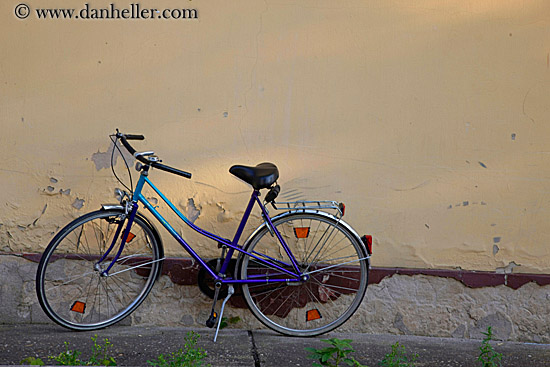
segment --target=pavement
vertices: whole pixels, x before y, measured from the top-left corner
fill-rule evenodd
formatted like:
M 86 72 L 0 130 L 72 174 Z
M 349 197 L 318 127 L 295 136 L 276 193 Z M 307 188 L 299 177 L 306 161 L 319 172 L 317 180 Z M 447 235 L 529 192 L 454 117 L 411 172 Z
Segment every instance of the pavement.
M 169 327 L 116 326 L 92 332 L 77 332 L 66 330 L 54 324 L 19 324 L 15 325 L 0 325 L 0 365 L 20 365 L 23 359 L 29 357 L 41 358 L 46 363 L 53 363 L 46 357 L 65 352 L 65 342 L 69 342 L 69 349 L 81 351 L 83 359 L 88 357 L 93 344 L 91 337 L 97 335 L 99 345 L 107 338 L 113 345 L 110 355 L 114 357 L 118 366 L 148 366 L 147 360 L 156 360 L 160 354 L 168 354 L 182 348 L 187 334 L 191 329 L 200 335 L 197 346 L 208 352 L 203 364 L 215 367 L 246 366 L 260 367 L 275 366 L 312 366 L 314 361 L 307 358 L 310 353 L 305 350 L 306 347 L 322 348 L 328 345 L 320 339 L 336 338 L 353 340 L 351 344 L 356 351 L 350 355 L 364 365 L 378 366 L 383 357 L 391 351 L 391 345 L 397 342 L 405 347 L 407 355 L 418 354 L 415 366 L 463 366 L 467 367 L 483 365 L 477 359 L 482 341 L 476 340 L 396 335 L 381 335 L 332 332 L 316 338 L 300 338 L 283 336 L 268 330 L 224 329 L 220 331 L 217 342 L 213 343 L 214 329 L 192 329 Z M 503 354 L 503 366 L 533 367 L 550 366 L 550 344 L 544 344 L 505 342 L 494 341 L 492 345 L 496 351 Z

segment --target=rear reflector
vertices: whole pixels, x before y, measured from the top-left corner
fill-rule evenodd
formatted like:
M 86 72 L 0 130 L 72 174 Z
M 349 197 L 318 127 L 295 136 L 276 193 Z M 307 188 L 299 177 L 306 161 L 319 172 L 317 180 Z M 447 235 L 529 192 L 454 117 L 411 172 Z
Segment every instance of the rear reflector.
M 372 236 L 370 235 L 365 235 L 361 237 L 361 239 L 365 246 L 369 255 L 372 255 Z
M 339 208 L 341 212 L 342 216 L 346 215 L 345 214 L 345 204 L 343 203 L 339 203 Z

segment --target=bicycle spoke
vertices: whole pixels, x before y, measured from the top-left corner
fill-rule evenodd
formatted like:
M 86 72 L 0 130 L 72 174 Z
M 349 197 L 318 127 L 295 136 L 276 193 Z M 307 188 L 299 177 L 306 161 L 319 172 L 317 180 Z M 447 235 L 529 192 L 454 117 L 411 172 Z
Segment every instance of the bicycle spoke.
M 60 284 L 46 289 L 47 292 L 59 287 L 75 282 L 80 279 L 86 277 L 91 274 L 93 274 L 96 272 L 87 272 L 89 273 L 81 274 L 81 275 Z

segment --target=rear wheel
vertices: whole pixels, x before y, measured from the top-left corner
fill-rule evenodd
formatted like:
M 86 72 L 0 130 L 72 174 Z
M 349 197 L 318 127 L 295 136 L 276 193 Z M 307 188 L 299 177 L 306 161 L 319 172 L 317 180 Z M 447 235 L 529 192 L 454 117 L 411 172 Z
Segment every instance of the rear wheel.
M 278 218 L 273 223 L 296 259 L 298 266 L 307 279 L 301 282 L 279 282 L 251 284 L 242 284 L 243 295 L 252 313 L 266 326 L 283 334 L 295 336 L 314 336 L 330 331 L 346 322 L 358 308 L 365 294 L 368 282 L 368 257 L 362 243 L 342 223 L 330 216 L 317 213 L 300 212 Z M 288 270 L 292 271 L 291 260 L 277 239 L 265 226 L 249 241 L 244 250 Z M 271 266 L 267 265 L 248 255 L 242 255 L 239 270 L 241 279 L 284 279 L 290 276 Z
M 42 256 L 38 269 L 36 279 L 37 294 L 40 304 L 47 315 L 59 325 L 76 330 L 93 330 L 107 327 L 125 318 L 141 304 L 151 290 L 160 272 L 163 253 L 153 231 L 144 219 L 136 215 L 129 235 L 120 256 L 108 272 L 108 277 L 102 273 L 108 268 L 120 248 L 122 235 L 126 226 L 126 214 L 120 210 L 99 210 L 76 219 L 60 231 L 50 243 Z M 99 262 L 114 240 L 116 244 L 103 261 Z

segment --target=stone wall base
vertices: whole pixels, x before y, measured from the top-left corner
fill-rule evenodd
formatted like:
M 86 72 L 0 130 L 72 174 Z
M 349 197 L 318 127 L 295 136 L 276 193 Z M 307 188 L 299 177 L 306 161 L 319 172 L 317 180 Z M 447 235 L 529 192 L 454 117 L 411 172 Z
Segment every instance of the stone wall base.
M 366 296 L 359 310 L 339 331 L 360 332 L 382 334 L 402 334 L 444 337 L 481 339 L 488 326 L 492 326 L 496 339 L 512 341 L 550 343 L 550 286 L 541 286 L 540 275 L 516 288 L 505 284 L 484 286 L 477 282 L 476 288 L 467 285 L 455 276 L 441 275 L 425 275 L 431 271 L 414 271 L 409 275 L 404 275 L 405 271 L 394 271 L 384 270 L 389 276 L 380 277 L 380 270 L 374 269 Z M 187 275 L 188 281 L 176 283 L 168 270 L 160 277 L 149 296 L 141 306 L 122 323 L 140 325 L 203 327 L 211 308 L 211 300 L 200 292 L 197 286 L 189 285 L 189 274 L 196 274 L 196 266 L 179 266 L 180 271 Z M 4 254 L 0 256 L 0 323 L 41 323 L 50 322 L 41 309 L 35 294 L 36 257 L 26 255 Z M 241 319 L 232 327 L 255 329 L 263 327 L 243 305 L 242 300 L 235 298 L 223 315 L 229 317 L 237 316 Z M 522 274 L 521 279 L 530 279 Z M 171 260 L 172 265 L 179 261 Z

